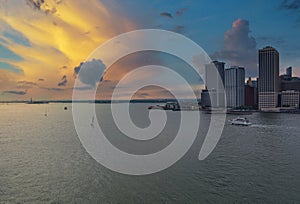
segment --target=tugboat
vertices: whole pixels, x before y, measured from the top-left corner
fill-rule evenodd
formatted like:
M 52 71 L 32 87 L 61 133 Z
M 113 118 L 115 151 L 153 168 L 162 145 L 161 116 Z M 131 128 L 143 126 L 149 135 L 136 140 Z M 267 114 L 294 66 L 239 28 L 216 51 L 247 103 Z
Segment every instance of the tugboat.
M 251 124 L 247 118 L 243 118 L 239 117 L 237 118 L 236 118 L 232 120 L 229 121 L 231 125 L 237 125 L 246 126 L 250 126 Z

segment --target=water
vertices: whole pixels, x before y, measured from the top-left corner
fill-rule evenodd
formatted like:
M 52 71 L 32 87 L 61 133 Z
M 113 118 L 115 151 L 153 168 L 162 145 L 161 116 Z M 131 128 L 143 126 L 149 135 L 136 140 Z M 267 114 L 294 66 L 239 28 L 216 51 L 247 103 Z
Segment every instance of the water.
M 127 176 L 110 171 L 93 160 L 82 146 L 76 134 L 71 113 L 71 104 L 57 104 L 37 105 L 15 104 L 6 105 L 2 104 L 0 110 L 0 203 L 164 203 L 231 203 L 235 202 L 270 203 L 293 203 L 300 202 L 300 135 L 300 114 L 265 114 L 257 113 L 247 116 L 254 125 L 250 127 L 242 127 L 226 125 L 221 139 L 212 154 L 204 161 L 197 160 L 202 141 L 201 137 L 205 132 L 204 128 L 199 131 L 199 137 L 190 150 L 179 162 L 166 170 L 158 173 L 146 176 Z M 121 138 L 122 136 L 108 120 L 103 120 L 102 125 L 113 134 Z M 161 148 L 169 142 L 163 135 L 173 135 L 172 131 L 176 130 L 176 126 L 172 123 L 162 136 Z M 97 104 L 97 111 L 100 119 L 107 115 L 108 104 Z M 133 104 L 132 109 L 144 110 L 148 105 L 145 104 Z M 201 122 L 205 125 L 209 120 L 209 115 L 201 114 Z M 150 121 L 133 119 L 140 126 L 146 126 Z M 124 151 L 130 151 L 129 145 L 124 145 Z M 64 112 L 63 107 L 68 105 L 68 110 Z M 236 116 L 229 115 L 227 119 L 231 119 Z M 147 149 L 140 154 L 149 153 Z M 173 116 L 181 112 L 172 112 Z M 47 109 L 48 117 L 44 116 Z

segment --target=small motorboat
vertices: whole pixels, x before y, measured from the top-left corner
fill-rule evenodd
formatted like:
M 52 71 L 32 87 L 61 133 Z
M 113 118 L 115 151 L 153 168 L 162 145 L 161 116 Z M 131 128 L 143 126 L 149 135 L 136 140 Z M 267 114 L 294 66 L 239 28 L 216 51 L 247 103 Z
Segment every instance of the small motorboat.
M 237 118 L 236 118 L 232 120 L 229 121 L 231 125 L 237 125 L 246 126 L 250 126 L 251 124 L 247 118 L 243 118 L 239 117 Z

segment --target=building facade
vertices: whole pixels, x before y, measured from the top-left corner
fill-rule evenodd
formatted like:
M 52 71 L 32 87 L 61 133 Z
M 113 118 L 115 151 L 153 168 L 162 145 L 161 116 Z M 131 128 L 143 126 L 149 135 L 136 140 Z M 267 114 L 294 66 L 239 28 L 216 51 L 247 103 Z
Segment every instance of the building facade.
M 292 67 L 288 67 L 287 69 L 286 67 L 286 74 L 280 76 L 280 90 L 283 91 L 292 90 L 299 91 L 300 93 L 300 78 L 296 77 L 293 77 L 292 72 Z
M 291 90 L 300 91 L 300 78 L 294 77 L 290 80 L 282 80 L 281 83 L 281 91 Z
M 279 81 L 279 53 L 275 48 L 268 46 L 264 48 L 259 50 L 259 79 L 258 83 L 259 107 L 260 110 L 277 108 L 278 104 Z
M 286 67 L 286 75 L 287 79 L 291 79 L 292 77 L 292 67 L 288 67 L 287 69 Z
M 257 103 L 258 105 L 257 97 L 258 99 L 257 92 L 257 85 L 256 81 L 251 79 L 251 77 L 250 76 L 245 85 L 245 106 L 249 108 L 257 109 Z
M 253 108 L 255 108 L 255 90 L 254 90 L 255 88 L 254 87 L 247 84 L 245 86 L 245 106 Z
M 225 70 L 225 87 L 226 93 L 227 107 L 234 108 L 236 108 L 241 107 L 245 105 L 245 69 L 242 67 L 232 67 Z
M 225 107 L 225 95 L 224 80 L 225 74 L 224 72 L 225 62 L 213 61 L 209 64 L 205 64 L 205 70 L 206 88 L 209 94 L 211 95 L 210 106 L 215 107 Z M 205 97 L 210 96 L 206 94 L 208 93 L 203 93 Z M 208 99 L 204 99 L 205 102 Z
M 207 89 L 203 89 L 201 93 L 201 105 L 204 109 L 205 108 L 211 107 L 211 101 L 217 100 L 217 97 L 216 90 L 212 90 L 208 91 Z
M 286 90 L 288 91 L 282 91 L 281 94 L 281 107 L 286 107 L 297 108 L 298 110 L 299 106 L 299 97 L 300 95 L 298 91 L 290 90 Z

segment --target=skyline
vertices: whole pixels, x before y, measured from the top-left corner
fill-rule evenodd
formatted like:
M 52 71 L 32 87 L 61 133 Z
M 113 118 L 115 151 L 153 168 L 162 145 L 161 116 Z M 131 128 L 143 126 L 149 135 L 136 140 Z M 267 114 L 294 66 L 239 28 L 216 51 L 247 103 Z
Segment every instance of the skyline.
M 245 67 L 246 71 L 246 77 L 258 77 L 257 63 L 258 49 L 270 45 L 276 48 L 280 53 L 280 73 L 284 72 L 286 67 L 293 66 L 293 75 L 300 76 L 300 55 L 298 51 L 300 43 L 298 36 L 300 29 L 300 0 L 274 2 L 248 1 L 240 3 L 233 1 L 222 2 L 196 1 L 183 1 L 170 4 L 170 1 L 157 1 L 149 2 L 144 0 L 140 1 L 101 1 L 95 0 L 83 1 L 50 0 L 46 1 L 34 0 L 21 1 L 14 0 L 0 2 L 0 100 L 24 100 L 32 98 L 51 100 L 62 99 L 70 99 L 72 95 L 72 89 L 76 73 L 75 69 L 83 62 L 94 49 L 107 40 L 119 34 L 137 29 L 155 28 L 173 31 L 185 35 L 197 43 L 210 55 L 212 59 L 224 61 L 229 66 L 235 65 Z M 127 69 L 119 66 L 114 73 L 107 73 L 105 77 L 106 82 L 114 81 Z M 139 60 L 133 57 L 128 61 L 127 66 L 139 64 Z M 152 96 L 160 96 L 156 89 L 146 91 Z M 159 76 L 159 73 L 152 73 L 151 77 Z

